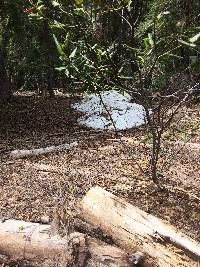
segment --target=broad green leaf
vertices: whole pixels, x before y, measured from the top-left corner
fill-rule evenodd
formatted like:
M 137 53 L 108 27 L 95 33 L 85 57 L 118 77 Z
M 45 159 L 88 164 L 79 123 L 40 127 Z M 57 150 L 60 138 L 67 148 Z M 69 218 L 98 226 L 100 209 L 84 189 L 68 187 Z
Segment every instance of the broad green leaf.
M 192 64 L 196 64 L 198 59 L 198 57 L 196 56 L 190 56 L 191 65 Z
M 54 7 L 59 6 L 61 5 L 57 2 L 55 1 L 52 1 L 52 4 Z
M 144 43 L 146 49 L 150 47 L 149 38 L 145 38 L 143 39 Z
M 188 40 L 192 43 L 195 43 L 200 37 L 200 33 L 197 34 Z
M 63 50 L 61 45 L 55 35 L 53 33 L 53 37 L 58 51 L 60 55 L 65 55 L 64 51 Z

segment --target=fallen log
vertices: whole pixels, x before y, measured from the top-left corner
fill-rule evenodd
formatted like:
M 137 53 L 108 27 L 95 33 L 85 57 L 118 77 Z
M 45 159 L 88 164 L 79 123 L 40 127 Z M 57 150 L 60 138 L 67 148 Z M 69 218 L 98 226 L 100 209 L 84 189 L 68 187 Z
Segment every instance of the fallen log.
M 51 226 L 49 225 L 44 225 L 40 224 L 14 220 L 8 220 L 0 223 L 0 254 L 2 254 L 14 257 L 25 258 L 30 259 L 35 257 L 44 258 L 50 258 L 55 256 L 63 251 L 66 247 L 67 241 L 66 239 L 62 239 L 58 236 L 50 236 L 50 232 Z
M 37 156 L 49 153 L 58 152 L 59 152 L 71 149 L 73 147 L 77 146 L 78 144 L 78 142 L 73 142 L 69 144 L 64 144 L 56 146 L 49 146 L 45 148 L 41 148 L 28 150 L 27 149 L 21 150 L 14 150 L 10 152 L 10 156 L 13 158 L 17 159 L 26 157 Z
M 90 238 L 87 242 L 89 249 L 90 254 L 91 256 L 87 263 L 87 267 L 131 267 L 135 266 L 143 261 L 144 256 L 143 253 L 139 252 L 138 251 L 129 255 L 124 251 L 114 246 L 111 246 L 101 242 L 100 243 L 95 240 Z
M 124 251 L 114 246 L 109 245 L 101 241 L 88 237 L 81 233 L 74 232 L 67 237 L 63 238 L 57 235 L 55 236 L 50 236 L 51 230 L 51 225 L 44 225 L 40 224 L 14 220 L 7 220 L 7 221 L 0 223 L 0 254 L 4 255 L 5 263 L 20 261 L 23 267 L 23 261 L 27 262 L 27 261 L 31 262 L 31 266 L 44 266 L 49 267 L 54 266 L 61 267 L 65 266 L 88 267 L 132 267 L 134 262 L 136 263 L 142 261 L 143 257 L 143 254 L 139 252 L 129 255 Z M 1 256 L 0 261 L 1 263 Z
M 102 231 L 111 236 L 115 243 L 124 249 L 130 252 L 135 250 L 142 251 L 147 256 L 144 261 L 144 266 L 175 267 L 179 266 L 186 267 L 192 267 L 197 266 L 197 262 L 200 261 L 200 245 L 196 242 L 185 235 L 177 231 L 174 227 L 128 203 L 122 199 L 114 195 L 99 187 L 93 187 L 86 195 L 80 203 L 80 207 L 81 217 L 91 224 L 100 227 Z

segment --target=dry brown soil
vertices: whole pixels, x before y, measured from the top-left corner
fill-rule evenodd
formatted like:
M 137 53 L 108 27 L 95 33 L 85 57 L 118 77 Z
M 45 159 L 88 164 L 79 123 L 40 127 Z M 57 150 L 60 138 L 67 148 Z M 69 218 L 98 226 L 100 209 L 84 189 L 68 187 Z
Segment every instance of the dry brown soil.
M 115 133 L 109 132 L 95 131 L 77 126 L 76 120 L 80 114 L 70 109 L 70 104 L 78 99 L 74 97 L 58 97 L 52 100 L 35 96 L 17 96 L 9 105 L 1 107 L 0 118 L 0 218 L 12 218 L 37 222 L 41 222 L 46 218 L 52 220 L 55 207 L 64 207 L 76 214 L 76 203 L 92 186 L 99 185 L 112 192 L 127 199 L 132 204 L 171 223 L 193 238 L 200 241 L 200 167 L 200 149 L 190 147 L 186 145 L 180 150 L 180 144 L 174 143 L 189 138 L 191 143 L 200 144 L 199 126 L 200 112 L 199 106 L 184 107 L 179 114 L 179 118 L 172 126 L 172 130 L 165 132 L 165 140 L 163 144 L 163 152 L 160 164 L 165 162 L 166 157 L 171 151 L 174 156 L 178 150 L 178 156 L 168 159 L 169 167 L 159 179 L 160 188 L 151 181 L 147 174 L 141 173 L 137 162 L 146 170 L 148 164 L 149 140 L 144 127 L 124 131 L 120 133 L 123 143 L 118 138 Z M 54 153 L 43 156 L 16 160 L 9 157 L 10 150 L 19 149 L 25 149 L 36 148 L 67 143 L 75 140 L 79 141 L 79 145 L 71 150 L 60 153 Z M 144 145 L 140 140 L 146 140 Z

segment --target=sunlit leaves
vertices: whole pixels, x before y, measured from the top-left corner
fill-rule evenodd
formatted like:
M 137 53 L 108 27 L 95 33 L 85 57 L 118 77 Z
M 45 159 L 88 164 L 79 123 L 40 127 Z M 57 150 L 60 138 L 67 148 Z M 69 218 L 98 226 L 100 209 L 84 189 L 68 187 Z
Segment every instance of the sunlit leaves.
M 197 34 L 188 40 L 192 43 L 195 43 L 197 40 L 198 42 L 198 40 L 200 37 L 200 33 Z
M 56 45 L 56 47 L 58 51 L 61 56 L 64 56 L 65 54 L 63 50 L 62 46 L 59 42 L 56 36 L 54 34 L 53 37 Z
M 192 48 L 196 47 L 196 45 L 192 43 L 184 41 L 185 40 L 177 40 L 182 44 L 190 47 L 194 47 Z
M 70 59 L 74 58 L 77 50 L 77 47 L 76 47 L 69 56 Z
M 78 6 L 79 5 L 83 4 L 84 0 L 75 0 L 75 2 Z
M 163 11 L 165 12 L 161 12 L 157 17 L 157 19 L 161 19 L 162 17 L 170 14 L 170 12 L 168 11 Z
M 55 7 L 60 6 L 60 4 L 56 1 L 52 1 L 52 5 Z

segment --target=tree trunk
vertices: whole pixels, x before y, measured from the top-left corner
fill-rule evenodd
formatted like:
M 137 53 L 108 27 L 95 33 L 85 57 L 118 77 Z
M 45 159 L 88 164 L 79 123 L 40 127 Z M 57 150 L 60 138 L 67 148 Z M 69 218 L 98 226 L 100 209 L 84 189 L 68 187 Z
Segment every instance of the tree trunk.
M 5 58 L 4 53 L 2 48 L 0 46 L 0 101 L 7 101 L 11 96 L 11 92 L 9 80 L 7 76 L 7 73 L 5 63 Z
M 53 71 L 50 65 L 49 68 L 47 78 L 48 82 L 47 80 L 47 89 L 49 94 L 51 98 L 54 98 L 55 97 L 55 93 L 53 89 Z M 49 59 L 49 64 L 51 64 L 51 62 Z
M 186 267 L 192 267 L 197 266 L 197 263 L 200 259 L 200 245 L 196 242 L 185 235 L 179 232 L 172 226 L 128 203 L 112 194 L 99 187 L 95 187 L 90 190 L 80 203 L 81 215 L 87 222 L 101 228 L 103 232 L 111 236 L 115 243 L 124 249 L 130 251 L 138 250 L 147 255 L 144 262 L 144 266 L 175 267 L 179 266 Z
M 53 88 L 53 75 L 54 61 L 53 56 L 55 52 L 55 46 L 51 36 L 51 32 L 50 31 L 48 18 L 47 18 L 43 20 L 43 25 L 41 33 L 41 37 L 40 39 L 45 53 L 43 54 L 45 55 L 44 57 L 47 64 L 46 74 L 47 82 L 47 90 L 49 94 L 50 97 L 54 99 L 55 95 Z M 48 0 L 44 2 L 47 8 L 47 17 L 50 16 L 51 4 L 52 3 Z
M 9 35 L 10 27 L 10 23 L 11 21 L 9 17 L 7 23 L 3 28 L 3 31 L 1 35 L 0 55 L 0 101 L 7 101 L 11 96 L 11 88 L 9 79 L 7 73 L 6 65 L 7 61 L 7 55 L 6 50 L 9 42 L 10 34 Z

